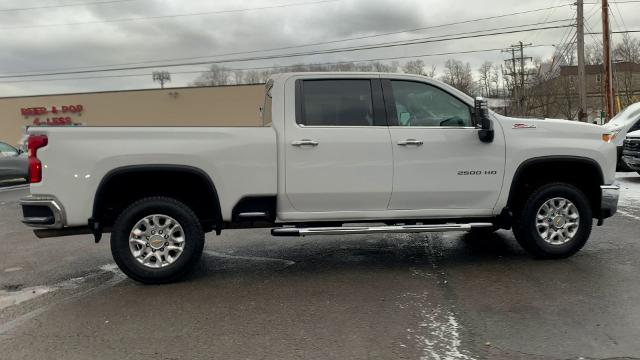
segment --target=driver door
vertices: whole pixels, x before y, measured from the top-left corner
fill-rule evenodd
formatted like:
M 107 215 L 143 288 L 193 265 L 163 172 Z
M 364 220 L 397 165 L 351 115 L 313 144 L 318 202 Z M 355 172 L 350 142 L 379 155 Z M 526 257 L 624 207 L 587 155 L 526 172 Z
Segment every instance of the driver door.
M 505 145 L 501 130 L 497 125 L 494 143 L 483 143 L 478 139 L 478 130 L 473 122 L 472 107 L 454 95 L 434 85 L 421 82 L 391 79 L 382 81 L 389 118 L 394 167 L 393 185 L 389 208 L 396 210 L 426 210 L 425 215 L 446 216 L 463 215 L 467 212 L 477 214 L 485 210 L 487 214 L 491 214 L 500 192 L 503 178 L 505 157 Z

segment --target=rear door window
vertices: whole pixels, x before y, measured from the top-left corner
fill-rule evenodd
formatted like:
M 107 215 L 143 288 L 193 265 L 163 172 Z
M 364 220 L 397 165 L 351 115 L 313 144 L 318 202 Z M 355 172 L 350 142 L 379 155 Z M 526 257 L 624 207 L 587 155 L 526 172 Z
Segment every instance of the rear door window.
M 371 79 L 341 79 L 339 80 L 303 80 L 301 86 L 301 113 L 296 120 L 298 124 L 305 126 L 374 126 L 374 109 Z

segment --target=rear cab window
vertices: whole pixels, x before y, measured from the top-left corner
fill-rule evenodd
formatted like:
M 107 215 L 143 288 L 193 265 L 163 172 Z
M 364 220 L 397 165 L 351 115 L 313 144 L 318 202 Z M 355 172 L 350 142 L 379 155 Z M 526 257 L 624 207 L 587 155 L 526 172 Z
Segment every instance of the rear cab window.
M 382 104 L 381 87 L 378 79 L 315 79 L 313 80 L 300 80 L 296 83 L 298 99 L 296 121 L 298 125 L 305 126 L 386 126 L 384 108 L 379 108 Z

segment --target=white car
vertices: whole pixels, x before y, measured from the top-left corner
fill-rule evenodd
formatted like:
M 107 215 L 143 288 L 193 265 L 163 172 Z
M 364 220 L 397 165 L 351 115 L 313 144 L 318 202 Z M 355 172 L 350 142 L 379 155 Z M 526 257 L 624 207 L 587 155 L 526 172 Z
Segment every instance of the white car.
M 640 130 L 640 102 L 628 106 L 603 126 L 607 131 L 611 133 L 614 137 L 612 141 L 617 147 L 618 159 L 618 168 L 621 170 L 629 170 L 628 165 L 622 160 L 623 143 L 628 133 Z
M 615 185 L 616 147 L 601 126 L 562 120 L 538 120 L 503 117 L 487 110 L 485 101 L 472 98 L 446 84 L 420 76 L 370 73 L 292 73 L 276 75 L 267 83 L 262 127 L 122 127 L 30 128 L 31 196 L 22 200 L 25 224 L 50 229 L 37 231 L 41 237 L 92 232 L 97 242 L 104 231 L 111 231 L 111 251 L 119 267 L 132 278 L 145 283 L 171 282 L 190 270 L 201 256 L 206 232 L 245 227 L 270 227 L 272 236 L 340 235 L 373 233 L 428 232 L 512 229 L 521 245 L 538 258 L 564 258 L 577 252 L 588 240 L 594 218 L 599 223 L 616 212 L 619 188 Z

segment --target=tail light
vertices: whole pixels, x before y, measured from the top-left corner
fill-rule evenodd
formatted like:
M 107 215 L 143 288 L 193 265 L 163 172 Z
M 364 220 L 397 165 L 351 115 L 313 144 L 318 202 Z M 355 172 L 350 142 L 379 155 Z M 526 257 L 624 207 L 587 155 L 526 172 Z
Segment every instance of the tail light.
M 42 165 L 41 161 L 37 157 L 37 150 L 47 145 L 48 144 L 48 140 L 47 136 L 43 135 L 31 135 L 28 139 L 28 150 L 29 172 L 29 183 L 37 183 L 41 182 L 42 178 Z

